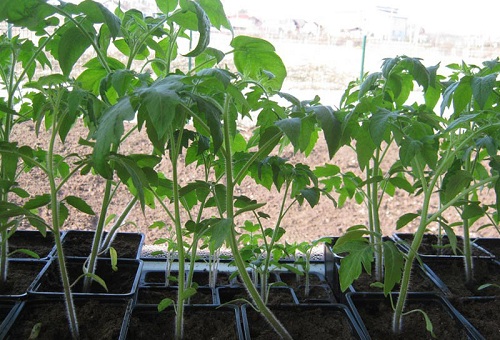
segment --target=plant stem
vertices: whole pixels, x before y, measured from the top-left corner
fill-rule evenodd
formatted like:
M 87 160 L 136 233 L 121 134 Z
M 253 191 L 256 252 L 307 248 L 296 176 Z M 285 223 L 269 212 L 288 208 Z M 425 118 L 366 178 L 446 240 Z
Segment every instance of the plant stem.
M 223 115 L 224 121 L 224 140 L 226 148 L 226 157 L 225 161 L 226 173 L 226 188 L 227 192 L 226 196 L 227 208 L 227 218 L 232 221 L 231 233 L 228 238 L 231 250 L 240 276 L 248 292 L 260 313 L 261 313 L 279 335 L 284 339 L 293 339 L 289 333 L 266 305 L 260 295 L 258 291 L 252 282 L 238 248 L 237 235 L 234 224 L 234 217 L 233 198 L 234 194 L 232 157 L 230 136 L 229 105 L 230 98 L 226 96 Z
M 184 292 L 186 288 L 185 285 L 185 259 L 184 246 L 180 213 L 180 196 L 179 189 L 178 166 L 178 156 L 180 152 L 179 148 L 182 137 L 182 130 L 180 130 L 178 142 L 176 141 L 173 132 L 170 131 L 171 150 L 170 154 L 172 169 L 173 193 L 174 215 L 174 219 L 176 234 L 176 240 L 178 248 L 178 284 L 177 305 L 175 321 L 175 339 L 179 340 L 183 339 L 184 311 Z
M 433 186 L 427 186 L 426 183 L 424 171 L 420 163 L 416 157 L 413 161 L 414 167 L 422 181 L 422 188 L 424 195 L 422 210 L 420 214 L 420 224 L 415 234 L 405 262 L 403 274 L 398 298 L 393 316 L 393 325 L 392 323 L 393 333 L 398 334 L 402 332 L 402 323 L 403 311 L 407 297 L 411 273 L 413 265 L 413 262 L 418 251 L 428 224 L 427 215 L 428 217 L 428 212 Z M 434 179 L 430 181 L 432 183 Z
M 58 130 L 57 124 L 58 120 L 57 113 L 61 98 L 58 98 L 54 106 L 54 115 L 51 134 L 47 156 L 47 174 L 49 181 L 51 197 L 51 202 L 52 224 L 54 235 L 54 239 L 57 252 L 57 257 L 63 289 L 64 296 L 71 335 L 73 339 L 79 339 L 79 332 L 76 311 L 71 290 L 71 285 L 69 280 L 69 276 L 65 262 L 65 258 L 60 235 L 60 226 L 59 207 L 58 192 L 55 177 L 56 171 L 54 167 L 54 151 L 55 141 Z
M 109 206 L 110 199 L 112 186 L 112 180 L 106 180 L 106 182 L 101 210 L 98 223 L 95 231 L 88 263 L 86 268 L 88 273 L 95 274 L 97 263 L 97 259 L 102 240 L 105 224 L 107 210 Z M 89 293 L 91 284 L 93 280 L 91 276 L 84 276 L 83 291 Z

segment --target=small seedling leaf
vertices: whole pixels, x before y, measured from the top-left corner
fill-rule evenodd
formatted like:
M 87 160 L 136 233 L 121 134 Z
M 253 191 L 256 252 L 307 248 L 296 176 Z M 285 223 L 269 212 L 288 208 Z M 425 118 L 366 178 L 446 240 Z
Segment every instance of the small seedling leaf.
M 160 313 L 162 311 L 174 304 L 174 302 L 173 300 L 169 298 L 165 298 L 158 304 L 157 308 Z
M 9 256 L 10 256 L 15 253 L 22 253 L 27 255 L 31 257 L 36 259 L 40 259 L 40 256 L 36 253 L 28 249 L 16 249 L 16 250 L 10 253 Z
M 82 276 L 86 276 L 89 277 L 94 281 L 98 283 L 100 285 L 108 292 L 108 290 L 107 286 L 105 282 L 102 278 L 95 274 L 90 273 L 86 273 Z
M 118 257 L 116 249 L 112 247 L 109 248 L 109 249 L 111 265 L 112 266 L 112 270 L 116 272 L 117 271 L 118 271 L 117 263 L 118 261 Z

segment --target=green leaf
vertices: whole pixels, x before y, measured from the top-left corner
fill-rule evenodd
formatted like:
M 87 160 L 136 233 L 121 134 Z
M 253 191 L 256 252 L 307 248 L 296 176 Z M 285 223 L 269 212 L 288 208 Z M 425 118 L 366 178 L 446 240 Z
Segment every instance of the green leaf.
M 460 216 L 464 219 L 470 219 L 479 217 L 484 216 L 485 212 L 483 208 L 481 207 L 479 202 L 471 202 L 468 204 L 466 204 Z
M 88 38 L 83 34 L 79 28 L 75 27 L 69 27 L 63 34 L 59 42 L 58 55 L 58 60 L 62 71 L 64 75 L 68 76 L 71 72 L 74 66 L 77 61 L 83 54 L 91 44 Z
M 124 121 L 129 121 L 135 118 L 135 111 L 130 102 L 129 98 L 125 97 L 116 104 L 108 109 L 104 114 L 96 133 L 96 142 L 93 153 L 94 162 L 96 171 L 106 178 L 111 179 L 112 177 L 112 172 L 110 166 L 105 162 L 110 152 L 111 145 L 119 143 L 124 132 Z
M 396 225 L 396 230 L 398 230 L 402 228 L 412 221 L 421 215 L 414 213 L 406 213 L 398 218 Z
M 89 273 L 89 272 L 82 275 L 85 276 L 90 277 L 92 280 L 96 282 L 100 285 L 108 292 L 108 289 L 106 284 L 104 280 L 99 276 L 95 274 Z
M 245 76 L 255 80 L 261 80 L 273 90 L 280 90 L 287 73 L 284 63 L 276 53 L 273 45 L 267 41 L 262 39 L 242 35 L 236 37 L 232 40 L 231 45 L 234 49 L 234 62 L 237 70 Z M 271 79 L 264 74 L 269 71 L 274 77 Z
M 38 195 L 28 201 L 24 204 L 23 208 L 27 210 L 31 210 L 39 208 L 48 205 L 51 201 L 51 196 L 48 194 L 44 194 L 42 195 Z
M 305 198 L 311 207 L 312 207 L 316 206 L 319 202 L 320 198 L 320 192 L 318 188 L 307 188 L 300 191 L 301 195 Z
M 373 141 L 368 130 L 367 132 L 364 125 L 356 135 L 356 154 L 360 169 L 363 170 L 368 166 L 371 159 L 374 155 L 374 151 L 376 150 L 376 146 Z
M 209 44 L 210 40 L 210 30 L 211 24 L 209 19 L 207 15 L 201 6 L 197 2 L 191 1 L 189 2 L 194 6 L 196 15 L 198 20 L 198 27 L 199 37 L 197 45 L 193 50 L 183 56 L 187 57 L 195 57 L 201 54 L 206 49 Z
M 366 268 L 371 268 L 371 263 L 373 260 L 373 250 L 369 243 L 365 242 L 350 242 L 350 251 L 348 255 L 341 259 L 339 273 L 340 285 L 342 291 L 346 291 L 353 282 L 358 279 L 362 272 L 363 266 L 366 270 Z
M 455 198 L 458 195 L 468 186 L 473 179 L 471 175 L 468 171 L 462 170 L 452 170 L 447 173 L 443 179 L 441 194 L 440 196 L 442 201 L 444 204 Z
M 221 26 L 233 32 L 233 29 L 224 11 L 223 3 L 219 0 L 200 0 L 199 3 L 200 5 L 205 11 L 210 20 L 211 24 L 216 28 L 220 30 Z
M 179 0 L 155 0 L 156 4 L 158 7 L 164 14 L 168 14 L 174 11 L 176 8 L 178 4 Z
M 374 144 L 379 148 L 384 138 L 385 133 L 390 126 L 392 120 L 398 117 L 398 114 L 385 109 L 380 109 L 374 114 L 373 114 L 369 121 L 369 125 L 370 135 Z
M 396 284 L 401 281 L 402 273 L 404 266 L 404 258 L 402 254 L 398 249 L 392 240 L 383 242 L 384 266 L 384 294 L 386 295 L 390 293 Z
M 475 99 L 478 103 L 480 109 L 484 109 L 485 106 L 488 99 L 493 92 L 494 87 L 496 82 L 497 74 L 491 74 L 484 77 L 473 77 L 471 81 L 472 93 Z
M 275 123 L 285 134 L 289 139 L 296 150 L 300 149 L 299 148 L 301 128 L 301 118 L 290 118 L 288 119 L 284 119 L 280 120 Z
M 271 126 L 262 131 L 261 129 L 260 133 L 259 146 L 259 150 L 261 150 L 263 154 L 263 156 L 267 156 L 274 148 L 278 143 L 279 143 L 280 139 L 275 137 L 280 136 L 283 134 L 280 129 L 276 126 Z
M 46 28 L 47 24 L 46 18 L 47 18 L 55 12 L 55 9 L 44 1 L 32 0 L 2 0 L 0 3 L 0 22 L 7 20 L 9 22 L 22 27 L 26 27 L 31 30 L 42 30 Z
M 183 293 L 181 297 L 184 300 L 186 300 L 195 295 L 197 292 L 196 288 L 192 287 L 190 287 L 183 290 Z
M 166 78 L 158 80 L 149 87 L 139 90 L 142 100 L 142 106 L 146 108 L 146 111 L 149 116 L 152 125 L 147 127 L 154 129 L 159 138 L 162 139 L 172 128 L 172 123 L 176 115 L 176 108 L 182 102 L 177 92 L 181 90 L 185 85 L 181 82 L 182 77 L 178 76 L 171 76 Z
M 330 159 L 333 157 L 340 147 L 342 134 L 342 125 L 335 115 L 331 107 L 327 106 L 314 106 L 312 108 L 315 113 L 318 120 L 323 131 L 324 137 L 326 141 Z
M 407 180 L 403 177 L 398 176 L 394 177 L 389 178 L 389 182 L 396 187 L 405 191 L 409 193 L 413 193 L 414 191 L 413 185 Z
M 10 253 L 9 256 L 9 257 L 16 253 L 22 253 L 26 255 L 36 259 L 40 259 L 40 257 L 38 254 L 31 250 L 27 249 L 16 249 L 16 250 Z
M 462 78 L 459 84 L 455 90 L 453 97 L 453 106 L 455 114 L 459 114 L 466 110 L 471 101 L 472 96 L 471 79 L 469 76 Z
M 174 302 L 171 298 L 166 298 L 162 300 L 161 300 L 157 307 L 158 312 L 161 312 L 175 303 Z
M 256 203 L 254 204 L 250 204 L 240 209 L 235 212 L 234 217 L 235 217 L 245 212 L 252 211 L 254 211 L 266 205 L 266 203 Z
M 230 236 L 233 225 L 233 220 L 225 218 L 221 220 L 212 226 L 211 230 L 211 234 L 209 246 L 210 251 L 213 252 L 221 247 L 229 236 Z
M 145 189 L 149 188 L 149 182 L 147 177 L 143 170 L 138 166 L 136 161 L 133 158 L 121 155 L 112 155 L 110 159 L 114 164 L 116 168 L 118 177 L 128 186 L 130 191 L 137 196 L 141 205 L 142 212 L 144 212 L 146 201 Z
M 211 101 L 199 96 L 195 96 L 194 98 L 196 101 L 199 111 L 204 113 L 208 125 L 210 129 L 211 136 L 213 140 L 214 148 L 214 153 L 217 153 L 223 143 L 223 136 L 222 125 L 221 121 L 222 113 L 217 106 L 212 103 Z
M 112 247 L 110 247 L 109 250 L 111 265 L 113 271 L 118 271 L 118 265 L 117 267 L 118 259 L 118 255 L 116 249 Z
M 79 197 L 75 196 L 67 196 L 64 200 L 70 205 L 80 211 L 86 214 L 91 215 L 95 215 L 95 213 L 90 205 L 87 204 L 84 200 Z
M 362 98 L 368 91 L 372 89 L 375 84 L 379 79 L 381 75 L 380 71 L 375 73 L 369 74 L 360 86 L 360 89 L 358 94 L 358 98 Z
M 105 23 L 107 26 L 111 35 L 111 37 L 116 38 L 120 33 L 121 22 L 119 18 L 109 10 L 102 4 L 95 1 L 85 0 L 78 5 L 78 9 L 87 15 L 87 18 L 91 20 L 94 23 Z

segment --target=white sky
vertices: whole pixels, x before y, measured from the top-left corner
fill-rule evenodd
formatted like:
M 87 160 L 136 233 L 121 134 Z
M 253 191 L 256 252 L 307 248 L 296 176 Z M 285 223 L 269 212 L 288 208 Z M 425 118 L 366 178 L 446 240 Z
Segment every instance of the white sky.
M 322 23 L 335 20 L 336 16 L 345 15 L 349 12 L 353 13 L 358 12 L 379 6 L 389 6 L 399 8 L 399 14 L 423 27 L 429 32 L 438 32 L 460 34 L 485 34 L 498 35 L 496 23 L 500 12 L 500 0 L 478 0 L 467 2 L 454 0 L 413 0 L 409 1 L 383 0 L 348 0 L 344 1 L 326 0 L 221 0 L 228 15 L 235 13 L 242 9 L 247 9 L 250 14 L 264 18 L 300 18 L 318 21 Z

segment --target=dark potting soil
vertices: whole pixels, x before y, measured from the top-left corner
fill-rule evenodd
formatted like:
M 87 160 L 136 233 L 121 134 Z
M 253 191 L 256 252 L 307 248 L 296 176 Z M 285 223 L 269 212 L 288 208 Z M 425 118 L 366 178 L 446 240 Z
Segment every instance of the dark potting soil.
M 279 277 L 281 281 L 285 282 L 288 286 L 293 288 L 296 287 L 305 285 L 306 281 L 305 275 L 298 275 L 294 273 L 290 272 L 278 272 Z M 315 273 L 310 273 L 309 277 L 309 281 L 310 285 L 321 285 L 327 283 L 323 278 Z
M 430 268 L 443 282 L 455 297 L 480 296 L 499 295 L 500 289 L 494 286 L 481 290 L 477 289 L 484 284 L 493 284 L 500 285 L 500 265 L 486 259 L 474 259 L 473 263 L 474 273 L 474 281 L 469 284 L 466 283 L 465 278 L 464 264 L 462 259 L 459 258 L 455 259 L 443 259 L 438 261 L 424 260 Z
M 241 305 L 247 301 L 251 301 L 250 296 L 245 288 L 239 287 L 222 287 L 217 289 L 220 301 L 221 304 L 228 303 L 237 304 Z M 268 296 L 268 305 L 292 304 L 296 303 L 294 294 L 293 290 L 283 287 L 276 287 L 270 289 Z
M 413 267 L 410 282 L 410 291 L 415 292 L 439 292 L 439 290 L 429 277 L 417 267 Z M 381 292 L 383 289 L 376 287 L 372 287 L 371 285 L 376 282 L 374 274 L 370 275 L 363 271 L 359 278 L 353 282 L 353 286 L 356 292 Z M 400 286 L 399 284 L 396 284 L 392 291 L 398 291 Z
M 368 301 L 364 298 L 354 304 L 372 339 L 410 340 L 411 339 L 434 339 L 426 329 L 424 317 L 420 312 L 411 313 L 403 317 L 403 330 L 401 334 L 395 335 L 392 331 L 392 326 L 393 310 L 388 299 L 377 301 Z M 442 304 L 438 301 L 431 301 L 422 302 L 408 301 L 405 310 L 407 311 L 420 309 L 424 311 L 430 319 L 437 339 L 443 339 L 464 340 L 468 338 L 466 332 L 447 312 Z
M 481 247 L 488 251 L 494 255 L 498 258 L 500 258 L 500 241 L 499 239 L 491 238 L 492 239 L 486 238 L 480 238 L 475 241 L 476 244 Z
M 313 303 L 317 302 L 326 303 L 331 303 L 336 302 L 333 292 L 328 285 L 314 285 L 310 286 L 310 290 L 308 295 L 306 295 L 305 286 L 297 286 L 294 290 L 296 296 L 300 303 Z
M 14 308 L 15 304 L 12 302 L 4 302 L 0 303 L 0 324 L 1 324 L 12 310 Z
M 42 269 L 47 263 L 46 261 L 28 260 L 24 260 L 22 261 L 9 261 L 8 266 L 8 273 L 7 282 L 3 284 L 0 283 L 0 295 L 21 295 L 26 293 L 29 287 L 34 281 Z
M 205 270 L 200 270 L 202 271 L 197 271 L 193 272 L 193 282 L 195 282 L 200 286 L 208 286 L 209 284 L 209 271 Z M 216 282 L 216 286 L 226 286 L 231 284 L 230 273 L 228 272 L 219 271 L 217 274 Z
M 165 285 L 166 283 L 166 276 L 165 271 L 147 271 L 144 275 L 144 284 Z M 171 271 L 169 277 L 169 285 L 177 285 L 177 281 L 178 273 L 177 271 Z
M 137 301 L 138 304 L 153 304 L 158 305 L 163 299 L 168 298 L 172 299 L 173 301 L 177 301 L 177 295 L 178 291 L 177 288 L 169 287 L 149 287 L 145 288 L 140 288 L 138 292 Z M 214 304 L 213 289 L 208 289 L 198 288 L 196 294 L 190 297 L 189 302 L 191 304 Z
M 65 256 L 82 257 L 86 257 L 90 254 L 92 243 L 94 236 L 94 232 L 78 231 L 70 231 L 64 236 L 63 243 Z M 136 258 L 138 253 L 142 237 L 140 234 L 128 233 L 118 233 L 113 241 L 111 245 L 117 252 L 117 256 L 120 258 Z M 109 252 L 102 254 L 99 257 L 109 257 Z
M 122 263 L 118 262 L 118 271 L 113 271 L 109 260 L 103 260 L 98 262 L 96 274 L 105 281 L 108 291 L 97 282 L 93 281 L 90 292 L 95 293 L 126 294 L 131 293 L 138 269 L 138 262 L 133 262 Z M 40 284 L 36 291 L 39 292 L 62 292 L 63 290 L 60 278 L 59 266 L 57 261 L 53 261 L 42 276 L 40 280 Z M 76 279 L 82 275 L 82 268 L 83 262 L 79 261 L 67 261 L 67 269 L 69 274 L 70 282 L 73 283 Z M 80 279 L 76 285 L 72 289 L 73 293 L 82 293 L 83 283 L 83 279 Z
M 230 309 L 211 307 L 201 309 L 195 307 L 192 309 L 186 308 L 184 316 L 184 338 L 192 340 L 225 340 L 238 339 L 238 333 L 236 329 L 236 315 L 234 309 Z M 132 314 L 127 335 L 127 339 L 133 340 L 170 339 L 174 339 L 175 327 L 175 314 L 173 310 L 169 309 L 159 313 L 155 308 L 151 309 L 147 309 L 135 308 Z
M 500 299 L 496 298 L 479 298 L 467 299 L 459 298 L 457 299 L 450 299 L 453 305 L 486 339 L 496 339 L 500 338 L 500 314 L 497 312 L 500 311 Z
M 53 301 L 49 303 L 36 301 L 30 301 L 23 309 L 10 331 L 6 339 L 14 340 L 19 339 L 31 339 L 30 335 L 35 325 L 40 324 L 41 325 L 37 340 L 72 339 L 68 326 L 65 307 L 63 301 Z M 111 303 L 98 299 L 94 299 L 76 303 L 77 317 L 79 325 L 80 338 L 88 340 L 115 340 L 119 338 L 123 320 L 127 307 L 127 302 L 121 302 Z
M 11 253 L 17 250 L 26 249 L 31 251 L 37 254 L 41 258 L 47 258 L 54 247 L 54 237 L 52 233 L 47 233 L 45 237 L 37 231 L 25 231 L 19 230 L 12 235 L 8 240 L 9 246 L 9 252 Z M 12 258 L 28 258 L 30 259 L 34 257 L 29 255 L 22 252 L 16 252 L 9 256 Z
M 336 339 L 356 339 L 352 333 L 352 328 L 347 317 L 340 311 L 320 307 L 309 309 L 302 309 L 295 305 L 278 309 L 270 307 L 273 312 L 294 339 L 309 340 Z M 279 337 L 263 317 L 249 306 L 246 310 L 250 335 L 252 340 L 272 340 L 279 339 Z
M 425 234 L 424 236 L 418 252 L 421 255 L 462 255 L 461 251 L 463 248 L 463 239 L 458 237 L 457 242 L 457 254 L 454 253 L 449 241 L 448 237 L 444 236 L 442 239 L 442 245 L 438 247 L 438 236 L 433 234 Z M 400 234 L 398 236 L 409 244 L 413 241 L 414 234 Z M 482 251 L 476 247 L 472 247 L 472 256 L 485 256 L 486 254 Z

